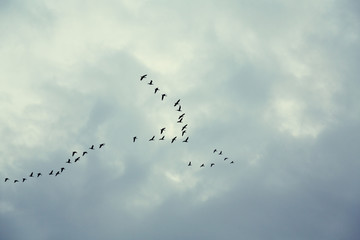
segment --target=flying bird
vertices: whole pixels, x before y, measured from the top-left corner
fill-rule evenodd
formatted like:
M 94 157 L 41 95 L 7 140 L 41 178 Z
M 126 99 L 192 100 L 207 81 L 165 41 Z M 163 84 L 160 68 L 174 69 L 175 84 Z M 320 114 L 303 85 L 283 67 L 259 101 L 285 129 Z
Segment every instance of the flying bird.
M 224 161 L 228 159 L 228 157 L 226 157 L 225 156 Z
M 24 182 L 26 179 L 27 178 L 22 178 L 22 182 Z
M 72 154 L 73 157 L 77 152 L 78 151 L 73 151 Z
M 172 144 L 176 139 L 178 137 L 175 136 L 171 141 Z
M 182 131 L 182 135 L 183 137 L 186 132 L 186 130 L 184 130 Z
M 219 155 L 222 155 L 222 151 L 221 152 L 220 150 Z
M 234 162 L 235 161 L 231 161 L 230 164 L 233 164 Z
M 94 150 L 94 145 L 93 145 L 88 149 Z
M 153 85 L 153 80 L 152 80 L 147 84 L 152 85 Z
M 178 119 L 182 119 L 184 117 L 185 113 L 181 114 L 178 118 Z
M 154 91 L 154 94 L 156 94 L 160 89 L 156 87 Z
M 14 183 L 19 182 L 18 180 L 14 180 Z
M 184 140 L 182 141 L 185 142 L 186 142 L 187 144 L 189 137 L 188 137 Z
M 164 132 L 166 128 L 164 127 L 160 129 L 160 134 L 164 134 L 162 133 Z
M 211 163 L 210 167 L 213 167 L 215 164 L 216 163 Z
M 88 152 L 84 151 L 82 154 L 83 157 L 85 154 L 88 154 Z
M 140 78 L 140 82 L 141 81 L 148 76 L 147 75 L 146 73 L 144 76 L 143 74 Z
M 106 143 L 101 143 L 99 146 L 99 148 L 102 148 L 105 144 Z
M 164 100 L 165 96 L 168 96 L 166 94 L 162 94 L 161 96 L 161 100 Z
M 51 170 L 51 173 L 50 171 L 49 175 L 53 175 L 53 170 Z
M 181 112 L 181 106 L 180 104 L 177 110 L 177 111 Z
M 154 141 L 155 136 L 154 136 L 150 139 L 148 140 L 150 141 Z
M 135 135 L 133 138 L 133 142 L 135 142 L 137 138 Z
M 164 137 L 166 136 L 162 136 L 159 140 L 164 140 Z
M 205 166 L 204 164 L 201 164 L 200 168 L 202 167 L 206 167 Z
M 191 161 L 189 161 L 188 166 L 191 166 Z
M 182 131 L 185 130 L 186 126 L 187 127 L 187 124 L 182 127 Z
M 56 176 L 60 174 L 60 172 L 58 170 L 55 175 Z
M 69 159 L 67 160 L 69 161 L 65 162 L 70 164 L 71 162 L 71 160 Z
M 7 182 L 9 179 L 10 178 L 5 178 L 5 182 Z
M 31 175 L 30 173 L 29 177 L 33 177 L 33 172 L 31 172 Z
M 61 171 L 62 173 L 65 169 L 63 166 L 61 169 Z
M 179 99 L 175 102 L 174 107 L 178 105 L 180 101 L 180 99 Z
M 214 149 L 213 152 L 214 153 L 218 150 L 216 149 Z
M 75 162 L 79 161 L 80 157 L 78 157 L 73 161 Z
M 181 118 L 176 122 L 178 123 L 182 123 L 183 118 Z
M 42 176 L 42 175 L 43 174 L 39 173 L 38 172 L 37 177 Z

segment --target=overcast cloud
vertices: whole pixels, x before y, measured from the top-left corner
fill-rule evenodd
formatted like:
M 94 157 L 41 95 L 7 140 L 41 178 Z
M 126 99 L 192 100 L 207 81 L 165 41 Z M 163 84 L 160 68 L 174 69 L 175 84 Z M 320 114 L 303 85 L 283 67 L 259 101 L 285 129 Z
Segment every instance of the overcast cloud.
M 0 5 L 0 132 L 2 139 L 0 146 L 0 238 L 5 240 L 80 239 L 197 239 L 352 240 L 359 239 L 360 203 L 360 147 L 359 67 L 360 59 L 360 4 L 356 0 L 252 1 L 152 1 L 148 0 L 68 1 L 14 1 L 2 0 Z M 90 152 L 77 163 L 65 164 L 73 150 Z M 179 99 L 185 116 L 182 124 L 176 123 L 179 114 L 172 105 Z M 49 170 L 65 167 L 65 171 L 56 177 L 48 176 Z M 161 127 L 166 127 L 165 141 L 158 141 Z M 41 177 L 32 179 L 28 176 L 31 171 L 44 173 Z M 88 149 L 94 143 L 96 147 L 104 141 L 106 147 L 92 151 Z M 182 138 L 180 128 L 188 123 L 186 135 Z M 213 148 L 224 151 L 223 157 L 212 153 Z M 27 181 L 14 184 L 14 180 L 26 177 Z M 172 136 L 179 136 L 174 143 L 169 143 Z M 142 74 L 149 74 L 145 80 L 139 81 Z M 161 102 L 161 93 L 168 96 Z M 156 142 L 148 141 L 155 134 Z M 180 142 L 189 136 L 189 143 Z M 153 94 L 156 86 L 160 93 Z M 151 79 L 155 86 L 147 85 Z M 139 138 L 132 143 L 133 135 Z

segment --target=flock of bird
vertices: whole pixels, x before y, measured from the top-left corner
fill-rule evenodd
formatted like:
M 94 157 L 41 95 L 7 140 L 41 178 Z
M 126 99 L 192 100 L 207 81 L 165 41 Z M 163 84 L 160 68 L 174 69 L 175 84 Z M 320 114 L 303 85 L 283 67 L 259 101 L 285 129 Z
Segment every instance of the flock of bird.
M 69 159 L 64 163 L 68 164 L 75 163 L 79 161 L 81 157 L 84 157 L 87 153 L 88 155 L 88 151 L 83 151 L 80 156 L 80 154 L 76 151 L 73 151 L 71 154 L 71 158 L 67 158 Z M 66 168 L 64 167 L 59 168 L 61 169 L 52 169 L 49 173 L 48 171 L 47 175 L 56 177 L 65 171 Z M 13 179 L 13 180 L 7 177 L 5 178 L 4 182 L 9 182 L 13 181 L 13 183 L 24 182 L 28 180 L 27 176 L 26 176 L 19 179 Z M 30 178 L 38 178 L 42 176 L 46 173 L 38 172 L 37 173 L 31 172 L 28 176 Z M 105 145 L 105 143 L 101 143 L 100 145 L 99 143 L 98 149 L 100 149 L 104 147 Z M 89 148 L 89 150 L 96 150 L 95 145 L 91 145 Z
M 189 136 L 185 135 L 187 134 L 188 124 L 183 122 L 185 117 L 181 103 L 180 98 L 174 102 L 173 106 L 177 112 L 182 112 L 176 119 L 176 123 L 181 125 L 180 130 L 179 136 L 170 136 L 169 140 L 171 144 L 179 140 L 184 143 L 189 143 Z M 70 158 L 64 163 L 68 164 L 75 163 L 79 161 L 81 157 L 85 157 L 84 156 L 89 153 L 87 151 L 83 151 L 81 155 L 76 151 L 72 151 L 71 157 L 75 159 L 71 160 Z M 155 139 L 156 135 L 152 135 L 147 141 L 156 141 L 154 140 L 165 141 L 165 135 L 166 127 L 162 127 L 159 131 L 160 133 L 160 137 Z M 65 167 L 61 167 L 60 169 L 53 169 L 47 173 L 50 176 L 56 176 L 60 175 L 64 170 L 65 172 Z M 6 176 L 4 182 L 9 182 L 13 181 L 13 183 L 23 182 L 27 181 L 27 177 L 23 177 L 19 179 L 11 179 Z M 159 87 L 155 87 L 154 90 L 154 94 L 161 94 L 161 101 L 164 101 L 168 94 L 164 93 L 161 93 Z M 28 177 L 33 179 L 36 175 L 36 179 L 40 177 L 44 174 L 40 172 L 35 173 L 31 172 Z M 217 155 L 222 158 L 223 156 L 223 151 L 221 150 L 214 149 L 213 154 Z M 134 144 L 139 139 L 138 136 L 133 136 L 132 141 Z M 140 81 L 144 81 L 147 77 L 147 74 L 140 76 Z M 154 86 L 154 81 L 150 80 L 147 84 L 151 86 Z M 189 161 L 187 165 L 189 167 L 193 166 L 192 161 Z M 203 163 L 200 164 L 200 168 L 204 168 L 207 164 Z M 93 144 L 88 150 L 95 150 L 95 146 Z M 106 143 L 102 143 L 98 147 L 100 150 Z M 211 162 L 209 165 L 211 167 L 215 166 L 215 162 Z M 229 160 L 229 157 L 224 157 L 223 161 Z M 235 162 L 233 160 L 229 161 L 231 165 Z

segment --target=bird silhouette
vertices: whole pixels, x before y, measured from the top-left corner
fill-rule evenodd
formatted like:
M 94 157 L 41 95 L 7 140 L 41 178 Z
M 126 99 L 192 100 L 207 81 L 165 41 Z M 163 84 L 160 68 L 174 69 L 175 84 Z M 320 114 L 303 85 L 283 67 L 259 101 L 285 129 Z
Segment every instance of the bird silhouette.
M 50 171 L 49 175 L 53 175 L 53 170 L 51 170 L 51 173 Z
M 162 94 L 161 97 L 162 102 L 167 95 L 166 94 Z
M 148 76 L 147 75 L 146 73 L 144 76 L 143 74 L 140 78 L 140 82 L 141 81 Z
M 31 172 L 31 175 L 30 173 L 29 177 L 33 177 L 33 172 Z
M 77 152 L 78 151 L 73 151 L 72 154 L 73 157 Z
M 43 174 L 39 173 L 38 172 L 37 177 L 42 176 L 42 175 Z
M 70 164 L 71 162 L 71 160 L 69 159 L 67 160 L 69 161 L 65 162 Z
M 175 136 L 171 141 L 172 144 L 176 139 L 178 137 Z
M 155 136 L 154 136 L 150 139 L 148 140 L 150 141 L 154 141 Z
M 152 80 L 147 84 L 149 85 L 153 85 L 153 80 Z
M 211 163 L 210 167 L 213 167 L 215 164 L 216 163 Z
M 176 122 L 178 123 L 182 123 L 183 118 L 181 118 Z
M 88 152 L 84 151 L 82 154 L 83 157 L 85 154 L 88 154 Z
M 56 176 L 60 174 L 60 172 L 58 170 L 55 175 Z
M 5 182 L 7 182 L 9 179 L 10 178 L 5 178 Z
M 99 146 L 99 148 L 102 148 L 105 144 L 106 143 L 101 143 Z
M 160 134 L 164 134 L 162 133 L 164 132 L 166 128 L 164 127 L 160 129 Z
M 233 164 L 234 162 L 235 161 L 231 161 L 230 164 Z
M 216 149 L 214 149 L 213 152 L 214 153 L 218 150 Z
M 137 138 L 135 135 L 133 138 L 133 142 L 135 142 Z
M 61 169 L 61 171 L 62 173 L 65 169 L 63 166 Z
M 94 150 L 94 145 L 93 145 L 88 149 Z
M 181 114 L 178 118 L 178 119 L 182 119 L 184 117 L 185 113 Z
M 174 107 L 178 105 L 180 101 L 180 99 L 179 99 L 175 102 Z
M 184 140 L 182 141 L 185 142 L 186 142 L 187 144 L 189 137 L 188 137 Z
M 182 131 L 185 130 L 188 124 L 186 124 L 182 127 Z
M 166 136 L 162 136 L 159 140 L 164 140 L 164 137 Z
M 186 132 L 186 130 L 184 130 L 182 131 L 182 135 L 183 137 Z
M 189 161 L 188 166 L 191 166 L 191 161 Z
M 14 180 L 14 183 L 19 182 L 18 180 Z
M 24 182 L 26 179 L 27 178 L 22 178 L 22 182 Z
M 73 161 L 75 162 L 79 161 L 80 157 L 78 157 Z
M 201 169 L 201 167 L 205 167 L 204 163 L 203 165 L 202 163 L 200 166 Z
M 224 161 L 228 159 L 228 157 L 226 157 L 225 156 Z
M 181 112 L 182 110 L 181 111 L 181 106 L 180 104 L 177 110 L 177 111 Z
M 160 90 L 160 89 L 156 87 L 154 91 L 154 94 L 158 93 L 156 92 Z
M 219 155 L 222 155 L 222 151 L 221 152 L 220 150 Z

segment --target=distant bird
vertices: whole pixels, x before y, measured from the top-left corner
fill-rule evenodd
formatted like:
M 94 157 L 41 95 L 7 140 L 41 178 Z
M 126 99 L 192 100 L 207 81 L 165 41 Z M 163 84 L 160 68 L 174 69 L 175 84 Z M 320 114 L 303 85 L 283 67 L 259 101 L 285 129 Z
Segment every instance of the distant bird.
M 24 182 L 26 179 L 27 178 L 22 178 L 22 182 Z
M 43 174 L 39 173 L 38 172 L 37 177 L 42 176 L 42 175 Z
M 78 157 L 73 161 L 75 162 L 79 161 L 80 157 Z
M 162 133 L 164 132 L 166 128 L 164 127 L 160 129 L 160 134 L 164 134 Z
M 154 91 L 154 94 L 158 93 L 156 92 L 160 90 L 160 89 L 156 87 Z
M 154 141 L 155 136 L 154 136 L 150 139 L 148 140 L 150 141 Z
M 88 154 L 88 152 L 84 151 L 82 154 L 83 157 L 85 154 Z
M 94 150 L 94 145 L 93 145 L 88 149 Z
M 180 99 L 179 99 L 175 102 L 174 107 L 178 105 L 180 101 Z
M 171 141 L 172 144 L 176 139 L 178 137 L 175 136 Z
M 140 82 L 141 81 L 148 76 L 147 75 L 146 73 L 144 76 L 143 74 L 140 78 Z
M 33 172 L 31 172 L 31 175 L 30 173 L 29 177 L 33 177 Z
M 10 178 L 5 178 L 5 182 L 7 182 L 9 179 Z
M 73 157 L 77 152 L 78 151 L 73 151 L 72 154 Z
M 176 122 L 178 123 L 182 123 L 183 118 L 181 118 Z
M 215 164 L 216 163 L 211 163 L 210 167 L 213 167 Z
M 56 176 L 60 174 L 60 172 L 58 170 L 55 175 Z
M 71 160 L 69 159 L 67 160 L 69 161 L 65 162 L 70 164 L 71 162 Z
M 50 171 L 49 175 L 53 175 L 53 170 L 51 170 L 51 173 Z
M 166 94 L 162 94 L 161 96 L 161 100 L 165 100 L 164 99 L 167 95 Z
M 135 135 L 133 138 L 133 142 L 135 142 L 137 138 Z
M 180 104 L 177 110 L 177 111 L 181 112 L 181 106 Z
M 183 137 L 186 132 L 186 130 L 184 130 L 182 131 L 182 135 Z
M 218 150 L 216 149 L 214 149 L 213 152 L 214 153 Z
M 61 169 L 61 171 L 62 173 L 65 169 L 63 166 Z
M 153 80 L 152 80 L 147 84 L 152 85 L 153 85 Z
M 178 118 L 178 119 L 182 119 L 184 117 L 185 113 L 181 114 Z
M 200 168 L 202 167 L 206 167 L 205 166 L 204 164 L 201 164 Z
M 228 157 L 226 157 L 225 156 L 224 161 L 228 159 Z
M 222 151 L 221 152 L 220 150 L 219 155 L 222 155 Z
M 189 137 L 188 137 L 184 140 L 182 141 L 185 142 L 186 142 L 187 144 Z
M 186 128 L 188 124 L 187 124 L 182 127 L 182 131 L 186 129 L 184 128 Z
M 233 164 L 234 162 L 235 161 L 231 161 L 230 164 Z
M 164 140 L 164 137 L 166 136 L 162 136 L 159 140 Z
M 19 182 L 18 180 L 14 180 L 14 183 Z
M 101 143 L 99 146 L 99 148 L 102 148 L 105 144 L 106 143 Z
M 191 166 L 191 161 L 189 161 L 188 166 Z

